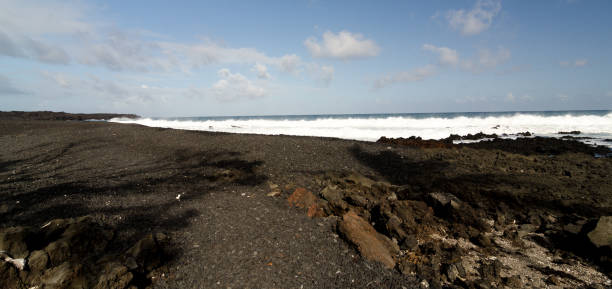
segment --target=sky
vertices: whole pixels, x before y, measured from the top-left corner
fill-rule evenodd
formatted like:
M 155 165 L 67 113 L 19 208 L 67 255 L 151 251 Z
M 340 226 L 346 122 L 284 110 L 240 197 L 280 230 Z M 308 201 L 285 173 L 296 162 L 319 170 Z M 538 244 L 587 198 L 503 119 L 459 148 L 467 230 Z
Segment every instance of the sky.
M 305 0 L 283 1 L 71 1 L 0 0 L 0 110 L 137 113 L 142 116 L 172 117 L 178 116 L 333 114 L 498 111 L 587 110 L 612 110 L 612 0 L 503 1 L 499 0 L 417 1 L 339 1 Z

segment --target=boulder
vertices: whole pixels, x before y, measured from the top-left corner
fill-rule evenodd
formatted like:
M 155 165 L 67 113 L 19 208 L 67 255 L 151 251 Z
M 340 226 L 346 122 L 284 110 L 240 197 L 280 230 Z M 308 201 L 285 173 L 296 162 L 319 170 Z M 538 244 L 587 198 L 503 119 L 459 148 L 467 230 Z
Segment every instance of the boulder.
M 462 206 L 462 201 L 452 194 L 448 193 L 438 192 L 434 192 L 429 194 L 430 201 L 431 201 L 433 206 L 436 207 L 445 207 L 449 206 L 454 209 L 458 209 Z
M 17 269 L 13 266 L 7 262 L 0 262 L 0 288 L 18 288 L 21 283 Z
M 328 215 L 326 211 L 327 206 L 328 206 L 326 201 L 322 200 L 317 200 L 316 202 L 309 207 L 308 208 L 307 213 L 308 217 L 313 218 L 320 218 L 327 217 Z
M 606 247 L 612 250 L 612 216 L 604 216 L 600 217 L 594 229 L 587 234 L 588 239 L 592 244 L 598 248 L 602 248 Z
M 31 272 L 37 272 L 46 270 L 49 264 L 49 257 L 47 253 L 45 251 L 41 250 L 36 250 L 31 253 L 28 259 L 28 266 Z
M 0 251 L 5 251 L 9 255 L 14 258 L 23 258 L 27 257 L 29 253 L 28 248 L 26 241 L 30 233 L 28 228 L 20 227 L 11 227 L 0 230 Z
M 365 220 L 352 211 L 350 211 L 344 215 L 339 225 L 339 231 L 349 242 L 355 245 L 363 257 L 369 260 L 380 262 L 388 268 L 394 268 L 396 263 L 394 256 L 398 253 L 399 249 L 398 246 L 385 236 L 379 233 Z
M 127 267 L 117 263 L 108 263 L 105 267 L 100 276 L 94 288 L 97 289 L 122 289 L 127 288 L 127 286 L 132 280 L 134 276 L 131 272 L 129 272 Z
M 368 188 L 372 188 L 372 186 L 377 182 L 367 177 L 355 172 L 353 172 L 344 178 L 345 182 L 354 184 L 362 186 Z
M 149 271 L 161 265 L 164 256 L 163 249 L 160 243 L 165 242 L 167 237 L 161 233 L 156 234 L 148 234 L 129 249 L 126 252 L 127 260 L 133 261 L 129 259 L 131 256 L 139 268 Z M 127 265 L 132 262 L 126 262 Z
M 291 207 L 304 208 L 308 208 L 312 206 L 312 205 L 316 203 L 316 197 L 309 191 L 304 188 L 300 187 L 299 187 L 294 190 L 294 192 L 288 197 L 288 202 Z
M 339 201 L 343 199 L 343 193 L 339 190 L 337 186 L 329 185 L 324 188 L 321 192 L 321 196 L 329 202 L 335 201 Z
M 70 262 L 65 262 L 60 265 L 49 269 L 48 269 L 41 278 L 41 281 L 45 288 L 79 288 L 79 286 L 74 286 L 80 283 L 86 282 L 80 277 L 81 269 L 81 265 L 71 266 Z

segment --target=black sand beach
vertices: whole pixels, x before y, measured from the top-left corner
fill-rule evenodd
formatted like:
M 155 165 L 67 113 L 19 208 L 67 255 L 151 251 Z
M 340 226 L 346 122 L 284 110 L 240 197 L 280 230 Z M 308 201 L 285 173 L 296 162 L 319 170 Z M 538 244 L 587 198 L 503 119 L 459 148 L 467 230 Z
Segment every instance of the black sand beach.
M 49 255 L 49 262 L 43 262 L 40 273 L 21 271 L 3 262 L 0 273 L 7 277 L 0 285 L 30 287 L 46 282 L 58 288 L 126 288 L 131 285 L 140 288 L 467 288 L 604 288 L 610 285 L 610 228 L 603 217 L 612 215 L 612 158 L 596 158 L 582 147 L 566 146 L 521 152 L 509 144 L 432 148 L 309 137 L 244 135 L 174 130 L 101 122 L 1 119 L 0 126 L 0 228 L 4 244 L 11 242 L 6 231 L 12 227 L 28 227 L 27 234 L 41 235 L 40 227 L 52 220 L 87 216 L 88 225 L 110 233 L 103 248 L 54 258 L 48 247 L 60 237 L 39 238 L 38 243 L 26 240 L 28 247 L 22 258 L 29 259 L 36 250 Z M 350 231 L 353 214 L 373 229 L 377 239 L 389 244 L 389 262 L 371 260 L 356 236 L 365 236 Z M 124 259 L 125 252 L 134 252 L 134 244 L 148 238 L 154 240 L 152 255 L 134 256 L 137 266 Z M 49 281 L 49 271 L 62 265 L 68 267 L 81 262 L 79 269 L 69 269 L 71 276 L 80 276 L 78 284 L 70 279 Z M 291 207 L 286 199 L 295 200 L 300 187 L 313 194 L 315 200 L 306 201 L 306 209 Z M 539 149 L 557 143 L 537 140 Z M 109 256 L 118 257 L 112 268 Z M 74 219 L 65 224 L 78 224 L 79 220 Z

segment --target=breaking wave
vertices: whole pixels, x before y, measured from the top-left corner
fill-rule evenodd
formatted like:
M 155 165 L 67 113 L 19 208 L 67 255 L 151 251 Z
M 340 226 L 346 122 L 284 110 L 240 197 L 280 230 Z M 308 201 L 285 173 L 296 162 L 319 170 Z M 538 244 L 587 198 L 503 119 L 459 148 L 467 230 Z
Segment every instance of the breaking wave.
M 112 119 L 112 122 L 141 124 L 147 126 L 190 130 L 278 135 L 315 136 L 371 141 L 375 141 L 382 136 L 391 137 L 400 137 L 419 136 L 425 139 L 438 139 L 447 137 L 451 134 L 467 135 L 481 132 L 489 134 L 514 134 L 527 131 L 540 136 L 559 136 L 558 132 L 581 131 L 580 137 L 592 137 L 599 143 L 612 146 L 612 141 L 605 141 L 612 138 L 612 111 L 569 111 L 567 112 L 511 112 L 489 113 L 446 113 L 424 114 L 383 114 L 337 115 L 287 116 L 220 117 L 168 118 Z

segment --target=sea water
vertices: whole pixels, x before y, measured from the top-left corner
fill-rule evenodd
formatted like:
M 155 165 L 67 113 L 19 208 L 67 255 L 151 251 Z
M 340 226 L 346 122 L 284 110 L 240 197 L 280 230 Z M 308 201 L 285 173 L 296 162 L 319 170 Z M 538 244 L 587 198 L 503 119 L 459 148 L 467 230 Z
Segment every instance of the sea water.
M 118 118 L 109 121 L 123 123 L 134 123 L 147 126 L 191 130 L 238 133 L 246 133 L 276 135 L 281 134 L 287 135 L 331 137 L 368 141 L 375 141 L 382 136 L 390 138 L 417 136 L 426 139 L 441 139 L 453 134 L 463 135 L 481 132 L 488 134 L 506 135 L 507 139 L 517 137 L 517 133 L 528 131 L 535 136 L 562 137 L 558 132 L 580 131 L 580 135 L 571 135 L 584 138 L 580 140 L 589 144 L 605 145 L 612 148 L 612 110 L 597 110 L 595 111 L 545 111 L 523 112 L 494 112 L 428 113 L 374 114 L 305 115 L 239 116 L 191 117 L 122 119 Z

